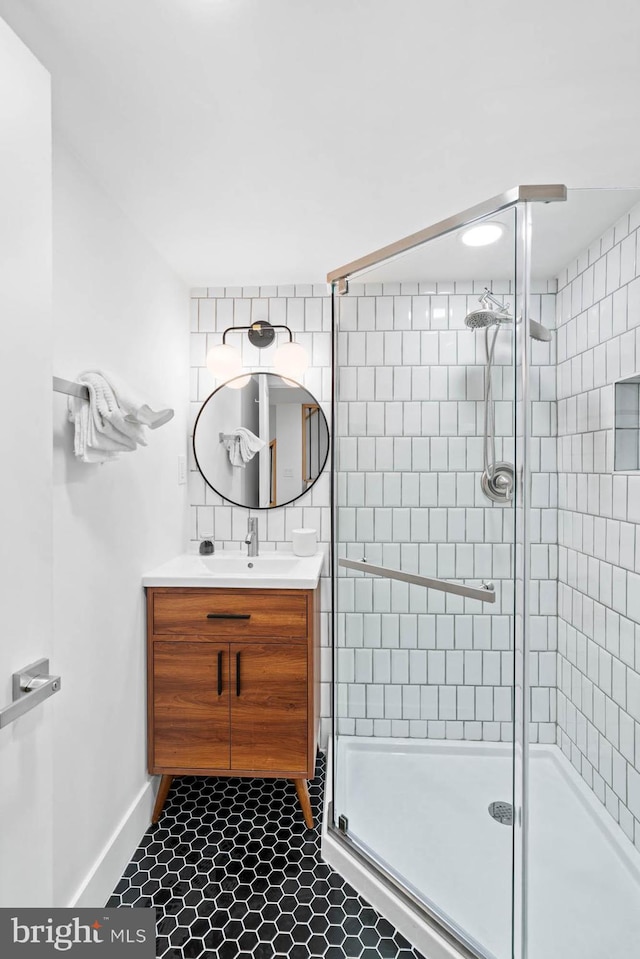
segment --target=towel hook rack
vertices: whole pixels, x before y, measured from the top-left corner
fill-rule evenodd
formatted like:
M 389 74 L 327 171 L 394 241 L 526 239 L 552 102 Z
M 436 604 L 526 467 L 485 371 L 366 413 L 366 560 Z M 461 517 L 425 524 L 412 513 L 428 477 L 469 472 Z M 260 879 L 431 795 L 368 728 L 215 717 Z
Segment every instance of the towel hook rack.
M 88 387 L 84 385 L 67 380 L 59 377 L 53 376 L 53 391 L 77 397 L 89 401 L 90 396 Z

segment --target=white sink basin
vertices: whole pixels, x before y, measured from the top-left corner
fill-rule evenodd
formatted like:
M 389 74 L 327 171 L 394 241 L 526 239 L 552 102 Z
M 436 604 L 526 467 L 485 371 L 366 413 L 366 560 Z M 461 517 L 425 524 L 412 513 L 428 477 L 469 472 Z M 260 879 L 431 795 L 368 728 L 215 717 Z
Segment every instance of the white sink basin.
M 257 557 L 248 557 L 246 551 L 224 550 L 209 556 L 202 556 L 198 554 L 182 554 L 143 576 L 143 586 L 251 588 L 312 589 L 317 586 L 325 555 L 319 552 L 309 557 L 299 557 L 290 552 L 280 551 L 266 551 Z
M 199 556 L 198 559 L 208 572 L 217 576 L 241 574 L 252 577 L 263 574 L 270 575 L 287 575 L 294 572 L 303 558 L 297 557 L 292 554 L 281 555 L 277 553 L 269 554 L 249 558 L 245 553 L 225 551 L 209 556 Z

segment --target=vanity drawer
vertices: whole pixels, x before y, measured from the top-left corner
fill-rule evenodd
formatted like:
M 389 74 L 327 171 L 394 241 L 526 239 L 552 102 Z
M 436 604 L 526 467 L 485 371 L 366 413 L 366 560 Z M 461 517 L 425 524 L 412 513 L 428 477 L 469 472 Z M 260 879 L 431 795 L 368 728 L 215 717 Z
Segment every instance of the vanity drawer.
M 180 589 L 172 588 L 165 591 L 156 588 L 153 592 L 153 634 L 192 635 L 196 634 L 214 638 L 239 640 L 274 639 L 306 640 L 308 631 L 307 612 L 307 597 L 305 592 L 288 590 L 222 589 Z

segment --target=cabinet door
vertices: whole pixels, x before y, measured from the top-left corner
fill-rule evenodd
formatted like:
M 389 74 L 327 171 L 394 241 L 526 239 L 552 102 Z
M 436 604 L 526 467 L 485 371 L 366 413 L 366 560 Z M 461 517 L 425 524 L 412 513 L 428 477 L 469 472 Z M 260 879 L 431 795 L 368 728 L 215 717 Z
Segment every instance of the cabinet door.
M 265 644 L 231 644 L 231 768 L 241 770 L 304 771 L 307 766 L 308 738 L 307 646 L 269 643 Z
M 203 642 L 168 642 L 155 640 L 153 644 L 153 716 L 154 766 L 190 769 L 209 768 L 228 768 L 230 758 L 229 735 L 229 646 Z

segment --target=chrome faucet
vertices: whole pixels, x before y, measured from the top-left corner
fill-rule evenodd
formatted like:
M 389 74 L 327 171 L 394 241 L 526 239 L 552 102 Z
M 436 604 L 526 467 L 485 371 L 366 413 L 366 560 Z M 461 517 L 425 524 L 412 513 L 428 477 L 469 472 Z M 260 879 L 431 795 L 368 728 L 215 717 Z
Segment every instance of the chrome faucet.
M 249 516 L 248 521 L 247 535 L 245 539 L 245 543 L 248 547 L 247 554 L 250 557 L 257 557 L 259 553 L 258 519 L 259 518 Z

